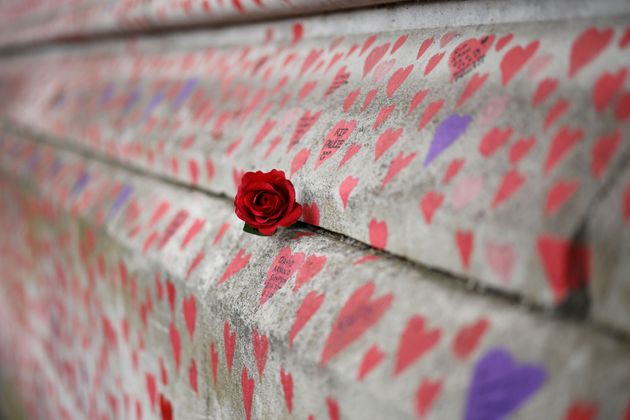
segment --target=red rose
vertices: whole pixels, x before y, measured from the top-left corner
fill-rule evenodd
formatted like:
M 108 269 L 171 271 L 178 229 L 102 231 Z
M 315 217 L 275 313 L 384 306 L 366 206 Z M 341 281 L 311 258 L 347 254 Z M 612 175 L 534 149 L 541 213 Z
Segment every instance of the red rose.
M 260 171 L 254 172 L 248 172 L 243 175 L 234 201 L 236 215 L 248 225 L 257 230 L 263 235 L 272 235 L 276 230 L 278 226 L 287 227 L 295 223 L 300 217 L 302 213 L 302 206 L 295 202 L 295 191 L 292 183 L 287 180 L 283 171 L 271 170 L 270 172 L 264 173 Z

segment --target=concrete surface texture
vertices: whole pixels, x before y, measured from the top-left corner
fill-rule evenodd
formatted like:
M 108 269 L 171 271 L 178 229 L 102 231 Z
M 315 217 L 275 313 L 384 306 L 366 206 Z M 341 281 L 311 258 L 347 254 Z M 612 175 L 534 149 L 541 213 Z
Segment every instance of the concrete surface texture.
M 289 229 L 269 239 L 243 233 L 229 201 L 171 185 L 35 141 L 26 136 L 3 136 L 2 149 L 3 229 L 21 232 L 2 241 L 3 322 L 13 328 L 2 328 L 2 366 L 9 367 L 21 389 L 32 418 L 159 418 L 159 394 L 172 403 L 176 418 L 358 418 L 542 418 L 580 418 L 571 413 L 594 413 L 600 418 L 621 418 L 626 414 L 630 369 L 628 344 L 589 324 L 550 319 L 543 311 L 519 307 L 507 298 L 470 292 L 462 282 L 387 255 L 360 244 L 307 226 Z
M 160 418 L 160 395 L 173 406 L 176 418 L 300 418 L 629 419 L 630 411 L 630 4 L 626 2 L 492 2 L 423 2 L 318 15 L 322 11 L 374 2 L 211 1 L 212 12 L 203 16 L 204 2 L 110 2 L 109 11 L 74 28 L 62 22 L 80 8 L 104 7 L 102 3 L 68 2 L 53 15 L 42 2 L 38 13 L 20 12 L 22 24 L 0 32 L 0 44 L 13 46 L 0 56 L 0 221 L 8 235 L 2 238 L 0 314 L 0 369 L 18 389 L 32 418 Z M 305 208 L 302 224 L 268 239 L 247 235 L 233 212 L 232 199 L 244 171 L 284 169 Z M 133 30 L 132 20 L 142 27 L 271 19 L 299 12 L 314 16 L 170 33 L 50 44 L 51 38 Z M 42 42 L 38 48 L 16 49 L 23 42 Z

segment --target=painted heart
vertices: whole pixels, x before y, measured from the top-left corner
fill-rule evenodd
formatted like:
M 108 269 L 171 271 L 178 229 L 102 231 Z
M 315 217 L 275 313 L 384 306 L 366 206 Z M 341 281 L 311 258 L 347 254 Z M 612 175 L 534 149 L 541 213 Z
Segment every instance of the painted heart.
M 344 120 L 340 120 L 330 131 L 326 137 L 325 142 L 321 150 L 318 158 L 315 164 L 315 170 L 335 153 L 340 149 L 348 139 L 356 127 L 356 121 L 352 120 L 348 121 Z
M 453 187 L 451 194 L 451 202 L 454 209 L 458 211 L 463 209 L 476 199 L 483 189 L 484 185 L 484 176 L 468 176 L 470 177 L 461 178 Z
M 375 290 L 375 283 L 369 282 L 359 288 L 351 295 L 342 308 L 335 321 L 327 338 L 321 357 L 321 365 L 324 366 L 336 355 L 362 336 L 368 329 L 376 324 L 390 307 L 393 301 L 393 294 L 389 293 L 374 299 L 371 298 Z
M 559 162 L 580 142 L 583 137 L 583 131 L 579 128 L 572 129 L 568 127 L 562 127 L 556 134 L 552 140 L 552 143 L 544 163 L 543 172 L 547 174 L 552 171 Z
M 373 125 L 373 130 L 378 130 L 381 125 L 389 118 L 390 114 L 394 111 L 395 107 L 395 104 L 393 104 L 388 106 L 384 106 L 379 112 L 377 116 Z
M 256 148 L 267 136 L 274 128 L 276 124 L 276 120 L 266 120 L 255 136 L 252 144 L 252 148 Z
M 379 136 L 375 146 L 375 161 L 379 159 L 401 136 L 403 132 L 403 127 L 396 130 L 389 128 Z
M 366 39 L 363 44 L 359 53 L 359 56 L 362 56 L 367 50 L 367 49 L 371 47 L 377 39 L 377 35 L 372 35 L 367 38 Z
M 241 380 L 242 396 L 243 394 L 243 401 L 246 417 L 247 420 L 251 420 L 251 412 L 252 404 L 254 389 L 255 384 L 253 379 L 249 377 L 246 367 L 243 367 L 242 371 Z
M 263 334 L 259 334 L 257 330 L 254 329 L 252 332 L 252 344 L 253 346 L 255 359 L 260 381 L 262 381 L 264 370 L 266 364 L 268 349 L 268 341 L 267 337 Z
M 178 330 L 174 323 L 175 322 L 171 322 L 169 329 L 169 334 L 173 356 L 176 371 L 178 370 L 180 365 L 181 343 L 180 335 Z
M 356 89 L 348 94 L 343 103 L 343 108 L 344 112 L 348 112 L 356 100 L 360 93 L 360 89 Z
M 293 378 L 291 374 L 287 372 L 281 366 L 280 375 L 280 380 L 282 387 L 286 405 L 288 413 L 290 414 L 292 413 L 293 391 Z
M 259 301 L 259 305 L 262 305 L 270 299 L 289 279 L 302 265 L 304 258 L 304 253 L 298 253 L 292 254 L 290 247 L 285 247 L 280 251 L 268 270 L 265 282 Z
M 217 381 L 218 359 L 218 353 L 215 348 L 214 342 L 213 341 L 210 345 L 210 350 L 209 354 L 211 362 L 212 375 L 213 379 L 213 383 L 216 385 Z
M 231 372 L 234 357 L 236 342 L 236 332 L 231 332 L 229 322 L 226 320 L 224 324 L 224 345 L 226 361 L 228 368 L 229 372 Z
M 620 123 L 630 120 L 630 92 L 626 92 L 620 98 L 615 109 L 615 116 Z
M 608 28 L 601 31 L 594 27 L 591 27 L 582 32 L 575 40 L 571 48 L 569 72 L 569 77 L 573 77 L 585 66 L 595 59 L 608 45 L 613 38 L 614 32 L 612 28 Z
M 393 55 L 399 48 L 403 46 L 406 41 L 408 37 L 408 35 L 401 35 L 394 43 L 390 52 L 390 55 Z
M 289 345 L 292 349 L 295 338 L 321 306 L 325 297 L 324 293 L 318 295 L 316 291 L 311 291 L 304 299 L 296 313 L 296 316 L 289 335 Z
M 205 224 L 205 220 L 198 218 L 193 223 L 185 235 L 180 245 L 180 250 L 184 250 L 188 244 L 201 230 Z
M 376 65 L 382 58 L 388 50 L 390 45 L 388 42 L 384 44 L 374 48 L 368 55 L 364 63 L 363 70 L 363 77 L 365 77 Z
M 434 69 L 441 61 L 445 54 L 445 52 L 435 53 L 429 60 L 424 70 L 424 75 L 426 76 L 430 74 Z
M 318 120 L 321 114 L 321 111 L 311 113 L 310 111 L 306 111 L 300 118 L 298 121 L 295 129 L 289 143 L 288 150 L 292 149 L 310 129 Z
M 372 78 L 374 84 L 378 84 L 382 81 L 392 68 L 395 64 L 396 60 L 392 58 L 391 60 L 383 61 L 378 64 L 375 68 Z
M 196 301 L 194 295 L 192 295 L 187 299 L 183 299 L 182 306 L 183 313 L 185 321 L 191 339 L 191 341 L 194 335 L 196 319 Z
M 300 269 L 297 274 L 296 279 L 295 285 L 292 292 L 297 292 L 302 286 L 308 282 L 314 277 L 321 272 L 325 265 L 328 257 L 324 256 L 310 255 L 305 261 Z
M 513 38 L 513 34 L 512 33 L 508 33 L 508 34 L 498 39 L 496 44 L 494 49 L 498 52 L 502 50 Z
M 366 352 L 363 358 L 358 371 L 357 378 L 358 381 L 361 381 L 374 369 L 384 360 L 385 353 L 381 351 L 377 345 L 372 345 Z
M 497 96 L 489 99 L 481 111 L 480 122 L 480 127 L 486 127 L 494 124 L 508 108 L 510 106 L 512 99 L 508 96 Z
M 303 213 L 302 218 L 305 223 L 315 226 L 320 226 L 320 214 L 318 204 L 314 202 L 312 203 L 302 203 Z
M 310 155 L 310 148 L 304 148 L 298 152 L 294 157 L 291 164 L 291 170 L 290 168 L 291 175 L 293 175 L 302 168 L 308 159 Z
M 416 60 L 420 59 L 432 44 L 435 38 L 431 37 L 424 40 L 419 47 L 417 54 Z
M 244 249 L 239 249 L 235 256 L 227 267 L 217 283 L 218 286 L 223 283 L 246 266 L 250 259 L 252 254 L 246 254 Z
M 379 221 L 375 219 L 371 219 L 369 226 L 369 240 L 371 245 L 375 248 L 381 249 L 385 249 L 387 243 L 388 233 L 388 229 L 387 225 L 385 221 Z
M 452 349 L 457 358 L 461 360 L 466 360 L 475 350 L 489 327 L 490 323 L 486 318 L 482 318 L 471 324 L 466 325 L 461 328 L 456 335 L 453 342 Z
M 506 143 L 511 136 L 513 131 L 511 127 L 507 127 L 503 129 L 496 127 L 492 129 L 484 136 L 479 145 L 479 151 L 483 156 L 487 158 L 492 156 L 501 147 Z
M 480 89 L 488 78 L 489 73 L 485 73 L 481 74 L 475 73 L 471 77 L 458 100 L 456 106 L 456 108 L 462 105 Z
M 560 97 L 549 110 L 546 116 L 544 121 L 543 130 L 547 131 L 546 130 L 553 125 L 553 123 L 563 116 L 569 109 L 570 103 Z
M 481 63 L 494 41 L 495 36 L 491 35 L 477 39 L 473 38 L 465 40 L 456 46 L 451 53 L 448 60 L 449 67 L 451 75 L 451 81 L 459 79 L 465 75 Z
M 428 89 L 424 89 L 417 92 L 410 103 L 407 115 L 409 115 L 416 109 L 419 104 L 423 102 L 428 93 Z
M 145 373 L 145 380 L 147 389 L 147 393 L 149 397 L 149 401 L 152 408 L 154 408 L 157 400 L 157 384 L 155 376 L 151 373 Z
M 557 180 L 548 191 L 544 211 L 546 216 L 554 216 L 578 190 L 580 185 L 578 180 Z
M 441 336 L 441 332 L 437 327 L 430 330 L 426 328 L 425 321 L 423 317 L 419 315 L 415 315 L 409 319 L 400 339 L 394 371 L 394 377 L 400 374 L 405 370 L 413 363 L 434 348 L 437 344 Z
M 443 100 L 437 100 L 427 105 L 419 121 L 418 130 L 422 130 L 424 128 L 431 122 L 441 109 L 445 101 Z
M 553 55 L 549 54 L 540 54 L 531 59 L 527 67 L 527 78 L 532 81 L 535 80 L 538 75 L 549 65 L 550 65 L 553 60 Z
M 533 96 L 532 101 L 533 105 L 537 106 L 543 102 L 556 90 L 559 83 L 557 79 L 551 78 L 545 78 L 539 83 L 537 88 Z
M 415 410 L 418 418 L 425 418 L 441 392 L 443 384 L 442 380 L 434 380 L 426 379 L 421 382 L 415 394 Z
M 424 167 L 428 166 L 431 162 L 441 154 L 459 138 L 464 134 L 472 119 L 470 116 L 465 115 L 453 114 L 445 119 L 437 128 L 434 134 L 431 144 L 424 161 Z
M 534 364 L 520 364 L 516 363 L 509 352 L 503 349 L 497 348 L 489 351 L 477 362 L 469 389 L 464 420 L 499 420 L 505 418 L 514 412 L 538 391 L 543 385 L 547 378 L 546 369 L 542 366 Z
M 496 208 L 507 200 L 517 192 L 522 187 L 526 180 L 525 176 L 520 173 L 516 169 L 512 169 L 504 175 L 492 201 L 492 209 Z
M 622 132 L 618 129 L 614 133 L 600 137 L 592 147 L 591 153 L 592 157 L 591 162 L 591 171 L 594 177 L 600 179 L 605 172 L 621 143 L 622 137 Z
M 198 391 L 197 372 L 197 367 L 195 359 L 193 358 L 189 367 L 189 383 L 191 387 L 191 388 L 197 395 Z
M 423 195 L 420 201 L 420 209 L 425 220 L 426 224 L 431 224 L 433 217 L 435 213 L 441 206 L 444 200 L 444 195 L 440 193 L 433 191 L 429 191 Z
M 358 184 L 360 179 L 349 176 L 339 185 L 339 193 L 344 209 L 348 206 L 347 205 L 348 199 L 351 193 Z
M 618 93 L 622 89 L 627 73 L 627 68 L 621 68 L 615 73 L 603 72 L 593 86 L 593 104 L 598 113 L 602 113 L 611 102 L 617 92 Z
M 342 66 L 337 72 L 334 77 L 331 83 L 324 93 L 324 97 L 331 95 L 341 87 L 346 84 L 347 84 L 351 74 L 348 70 L 346 66 Z M 336 55 L 336 57 L 341 58 L 341 55 Z
M 442 184 L 447 185 L 459 172 L 465 164 L 465 159 L 453 159 L 448 165 L 446 170 L 442 179 Z
M 361 145 L 357 144 L 351 144 L 348 148 L 346 152 L 340 162 L 338 168 L 340 168 L 344 166 L 352 157 L 358 153 L 361 148 Z
M 409 64 L 411 65 L 405 67 L 401 67 L 394 72 L 390 78 L 387 85 L 386 90 L 387 96 L 391 98 L 398 89 L 407 78 L 413 69 L 414 68 L 413 64 Z
M 524 48 L 520 46 L 515 46 L 508 51 L 504 56 L 500 64 L 501 74 L 501 81 L 503 86 L 506 86 L 510 81 L 522 68 L 525 64 L 536 52 L 539 46 L 539 41 L 533 41 Z
M 515 165 L 523 159 L 535 145 L 536 141 L 534 137 L 520 139 L 514 143 L 510 149 L 509 153 L 509 157 L 511 164 Z
M 507 284 L 511 276 L 516 258 L 516 253 L 513 246 L 510 244 L 502 244 L 491 242 L 485 244 L 485 258 L 490 268 L 499 278 L 504 284 Z
M 585 246 L 573 243 L 565 238 L 548 235 L 540 235 L 537 242 L 537 247 L 538 253 L 554 298 L 556 303 L 562 302 L 569 292 L 573 290 L 577 290 L 589 281 L 591 276 L 591 255 L 590 248 Z
M 474 239 L 472 232 L 468 231 L 457 231 L 455 235 L 455 239 L 459 252 L 463 267 L 468 270 L 470 266 L 470 258 L 472 254 L 473 249 Z
M 576 401 L 569 406 L 564 417 L 565 420 L 595 420 L 597 416 L 598 410 L 597 404 L 588 402 Z
M 378 91 L 378 89 L 372 89 L 367 93 L 365 97 L 361 108 L 361 112 L 365 111 L 371 103 L 375 97 Z

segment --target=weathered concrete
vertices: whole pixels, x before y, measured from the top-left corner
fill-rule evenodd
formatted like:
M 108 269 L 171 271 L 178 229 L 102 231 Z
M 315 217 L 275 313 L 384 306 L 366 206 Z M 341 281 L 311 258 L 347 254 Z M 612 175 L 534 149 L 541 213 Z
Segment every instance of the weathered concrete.
M 305 220 L 423 264 L 469 278 L 491 288 L 584 317 L 592 306 L 626 305 L 618 300 L 595 301 L 602 295 L 588 292 L 609 280 L 592 266 L 616 266 L 615 255 L 592 243 L 584 228 L 590 217 L 589 209 L 619 170 L 628 164 L 628 94 L 626 90 L 628 18 L 624 17 L 432 29 L 338 37 L 304 37 L 298 44 L 283 39 L 243 45 L 243 40 L 265 39 L 263 25 L 127 43 L 117 43 L 15 59 L 5 65 L 4 80 L 13 94 L 2 113 L 11 120 L 55 141 L 70 143 L 143 170 L 220 194 L 232 195 L 242 170 L 280 168 L 291 174 L 301 200 L 310 207 Z M 630 318 L 602 319 L 604 323 L 630 330 Z M 608 246 L 619 247 L 624 223 L 614 230 Z M 602 315 L 623 310 L 610 307 L 601 311 Z M 477 47 L 479 59 L 466 55 Z
M 26 395 L 30 395 L 31 416 L 49 418 L 107 418 L 151 418 L 157 414 L 148 383 L 174 403 L 176 418 L 246 418 L 243 395 L 252 395 L 251 418 L 417 418 L 493 418 L 501 413 L 517 418 L 562 418 L 569 413 L 594 410 L 600 418 L 621 418 L 626 409 L 630 379 L 630 346 L 586 324 L 557 320 L 539 311 L 531 312 L 503 298 L 466 291 L 461 282 L 374 251 L 358 243 L 296 227 L 269 239 L 242 233 L 229 201 L 176 187 L 17 136 L 4 136 L 0 144 L 3 199 L 0 223 L 17 234 L 3 237 L 1 267 L 4 277 L 1 309 L 4 328 L 0 331 L 2 366 L 11 366 Z M 483 388 L 473 379 L 482 374 L 495 376 L 497 388 Z M 504 409 L 482 410 L 489 398 L 499 398 Z M 251 379 L 251 394 L 242 386 Z M 203 226 L 191 237 L 198 220 Z M 174 350 L 173 340 L 180 343 L 181 351 Z

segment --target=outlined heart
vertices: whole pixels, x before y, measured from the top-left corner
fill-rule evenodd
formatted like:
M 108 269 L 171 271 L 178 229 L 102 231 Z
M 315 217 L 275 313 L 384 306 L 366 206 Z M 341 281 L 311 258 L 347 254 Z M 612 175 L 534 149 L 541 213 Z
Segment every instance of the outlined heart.
M 371 299 L 375 289 L 374 283 L 370 282 L 358 288 L 354 292 L 348 299 L 340 311 L 336 319 L 326 340 L 326 343 L 322 352 L 320 364 L 324 366 L 336 355 L 362 336 L 368 329 L 376 324 L 390 307 L 393 301 L 393 294 L 389 293 L 382 295 L 379 298 Z

